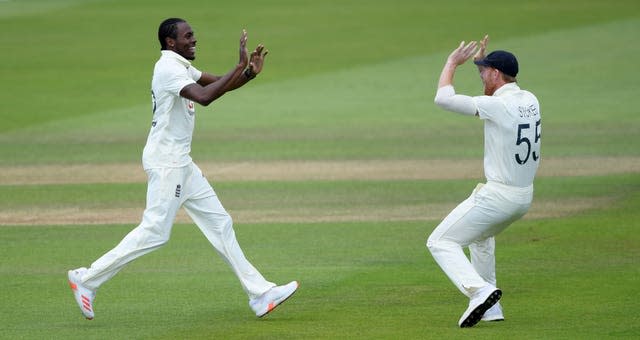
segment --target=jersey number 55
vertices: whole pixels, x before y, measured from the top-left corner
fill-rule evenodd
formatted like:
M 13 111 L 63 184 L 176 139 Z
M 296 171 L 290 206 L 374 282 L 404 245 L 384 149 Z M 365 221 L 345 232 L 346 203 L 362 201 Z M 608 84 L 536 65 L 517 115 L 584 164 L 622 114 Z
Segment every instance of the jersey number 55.
M 516 142 L 516 146 L 520 146 L 522 144 L 526 144 L 526 151 L 524 155 L 521 155 L 518 153 L 515 154 L 515 159 L 518 164 L 523 165 L 529 160 L 530 156 L 532 157 L 533 161 L 537 161 L 540 157 L 539 150 L 539 147 L 534 148 L 539 151 L 532 150 L 534 146 L 529 138 L 526 136 L 529 131 L 527 130 L 531 129 L 531 125 L 529 123 L 525 124 L 518 124 L 518 133 Z M 537 145 L 540 141 L 541 135 L 541 120 L 537 120 L 535 124 L 534 130 L 533 143 Z

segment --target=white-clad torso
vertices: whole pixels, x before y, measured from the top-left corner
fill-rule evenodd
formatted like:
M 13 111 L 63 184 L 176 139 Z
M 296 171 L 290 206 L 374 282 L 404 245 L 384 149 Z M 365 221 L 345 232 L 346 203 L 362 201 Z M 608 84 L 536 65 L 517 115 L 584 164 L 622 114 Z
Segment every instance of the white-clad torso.
M 522 187 L 531 186 L 540 162 L 540 152 L 541 118 L 538 100 L 532 93 L 521 89 L 516 83 L 507 83 L 501 87 L 491 96 L 479 96 L 473 97 L 479 116 L 484 122 L 484 170 L 487 181 L 492 181 L 511 186 Z
M 195 102 L 180 96 L 180 92 L 184 87 L 197 81 L 201 77 L 202 73 L 192 66 L 190 62 L 175 52 L 167 50 L 162 50 L 160 59 L 155 64 L 151 86 L 152 94 L 153 116 L 151 127 L 143 153 L 143 165 L 144 169 L 186 166 L 192 162 L 190 154 L 191 144 L 195 121 Z

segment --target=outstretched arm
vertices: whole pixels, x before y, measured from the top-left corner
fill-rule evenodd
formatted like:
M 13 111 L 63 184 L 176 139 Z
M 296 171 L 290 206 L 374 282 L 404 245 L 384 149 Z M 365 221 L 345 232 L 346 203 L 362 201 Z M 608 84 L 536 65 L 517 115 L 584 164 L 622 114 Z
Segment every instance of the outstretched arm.
M 439 106 L 446 110 L 468 115 L 477 115 L 477 109 L 471 97 L 456 94 L 453 85 L 453 78 L 457 67 L 463 64 L 472 56 L 476 53 L 477 42 L 472 41 L 465 45 L 463 40 L 458 47 L 449 55 L 441 73 L 438 84 L 438 88 L 434 102 Z
M 185 86 L 180 92 L 181 96 L 194 101 L 204 106 L 206 106 L 232 89 L 232 84 L 235 84 L 242 75 L 249 62 L 246 48 L 247 34 L 244 29 L 241 35 L 239 52 L 240 56 L 238 64 L 231 70 L 223 76 L 219 77 L 204 73 L 199 81 L 196 83 Z
M 449 85 L 453 85 L 453 79 L 455 70 L 458 66 L 463 64 L 472 56 L 476 53 L 477 41 L 472 41 L 465 45 L 463 40 L 458 47 L 450 54 L 444 66 L 439 79 L 438 88 Z

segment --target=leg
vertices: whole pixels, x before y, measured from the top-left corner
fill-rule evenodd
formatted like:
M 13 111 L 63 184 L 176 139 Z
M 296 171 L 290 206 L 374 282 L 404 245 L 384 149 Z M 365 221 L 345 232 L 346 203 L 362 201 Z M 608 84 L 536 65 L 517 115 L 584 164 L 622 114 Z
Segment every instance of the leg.
M 472 242 L 469 246 L 471 261 L 474 268 L 481 277 L 487 282 L 495 286 L 497 285 L 495 266 L 495 237 L 489 237 L 485 239 Z
M 481 277 L 493 286 L 497 286 L 495 266 L 495 237 L 490 237 L 483 240 L 475 241 L 469 245 L 471 263 Z M 504 321 L 504 316 L 500 302 L 498 302 L 486 311 L 482 317 L 481 321 Z
M 426 244 L 436 261 L 458 289 L 469 298 L 479 289 L 491 283 L 480 274 L 465 255 L 462 248 L 470 245 L 477 241 L 490 238 L 502 231 L 514 219 L 512 208 L 503 204 L 500 200 L 495 198 L 492 193 L 486 186 L 478 185 L 471 195 L 451 212 L 432 233 Z M 482 274 L 494 272 L 496 270 L 483 267 Z M 495 264 L 484 264 L 493 268 Z M 484 259 L 490 263 L 493 259 Z M 486 277 L 491 279 L 490 275 Z
M 473 241 L 474 238 L 479 236 L 481 231 L 476 228 L 469 220 L 474 214 L 474 201 L 472 196 L 457 206 L 436 228 L 429 237 L 427 242 L 427 246 L 435 260 L 449 278 L 462 293 L 469 297 L 478 289 L 487 284 L 476 271 L 464 253 L 463 248 Z
M 195 222 L 220 255 L 232 269 L 238 278 L 244 290 L 249 297 L 249 305 L 258 317 L 262 317 L 268 314 L 294 294 L 298 287 L 298 282 L 294 281 L 282 286 L 277 286 L 273 283 L 266 280 L 250 262 L 245 257 L 236 239 L 231 218 L 222 205 L 214 191 L 197 166 L 192 164 L 188 184 L 187 197 L 184 205 L 187 212 Z
M 461 327 L 472 327 L 483 318 L 487 320 L 497 320 L 503 317 L 501 311 L 485 317 L 485 313 L 497 304 L 502 294 L 500 290 L 495 287 L 495 259 L 494 255 L 495 243 L 493 236 L 498 234 L 514 221 L 525 213 L 530 203 L 530 193 L 525 193 L 521 203 L 514 202 L 521 198 L 517 189 L 515 197 L 510 197 L 509 193 L 501 192 L 500 185 L 491 184 L 484 187 L 480 184 L 468 198 L 452 211 L 440 224 L 429 237 L 427 244 L 436 261 L 447 275 L 461 292 L 470 298 L 469 305 L 457 324 Z M 462 250 L 463 246 L 469 246 L 471 253 L 471 262 L 464 254 Z
M 237 241 L 233 227 L 232 219 L 223 207 L 216 195 L 204 198 L 187 200 L 184 204 L 186 211 L 198 226 L 219 254 L 232 269 L 238 278 L 245 292 L 252 298 L 256 298 L 275 286 L 275 284 L 266 280 L 261 274 L 246 258 Z
M 143 214 L 142 222 L 134 229 L 114 248 L 95 261 L 82 277 L 82 285 L 95 291 L 105 282 L 115 275 L 128 263 L 143 255 L 148 253 L 163 245 L 169 240 L 171 228 L 177 212 L 180 206 L 180 199 L 175 197 L 175 183 L 181 183 L 184 169 L 160 169 L 148 171 L 147 206 Z

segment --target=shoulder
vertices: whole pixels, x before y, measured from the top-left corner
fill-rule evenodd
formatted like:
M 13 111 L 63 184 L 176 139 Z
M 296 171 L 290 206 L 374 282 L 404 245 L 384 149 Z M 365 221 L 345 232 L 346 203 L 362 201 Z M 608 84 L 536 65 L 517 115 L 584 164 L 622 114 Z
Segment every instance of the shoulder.
M 499 105 L 504 105 L 504 99 L 498 96 L 493 96 L 483 95 L 481 96 L 476 96 L 472 97 L 474 101 L 478 107 L 495 107 L 496 105 L 501 106 Z
M 531 92 L 527 90 L 521 90 L 524 96 L 528 97 L 536 101 L 538 101 L 537 97 Z
M 500 96 L 490 96 L 485 95 L 481 96 L 477 96 L 473 97 L 478 112 L 478 116 L 482 119 L 496 119 L 502 115 L 503 113 L 507 111 L 506 106 L 505 100 Z
M 522 105 L 526 104 L 527 105 L 532 105 L 530 104 L 538 105 L 538 100 L 536 96 L 531 92 L 527 90 L 517 88 L 517 90 L 509 93 L 505 96 L 505 100 Z
M 154 73 L 187 73 L 187 68 L 182 65 L 177 61 L 170 58 L 165 58 L 161 57 L 156 63 L 154 69 Z

